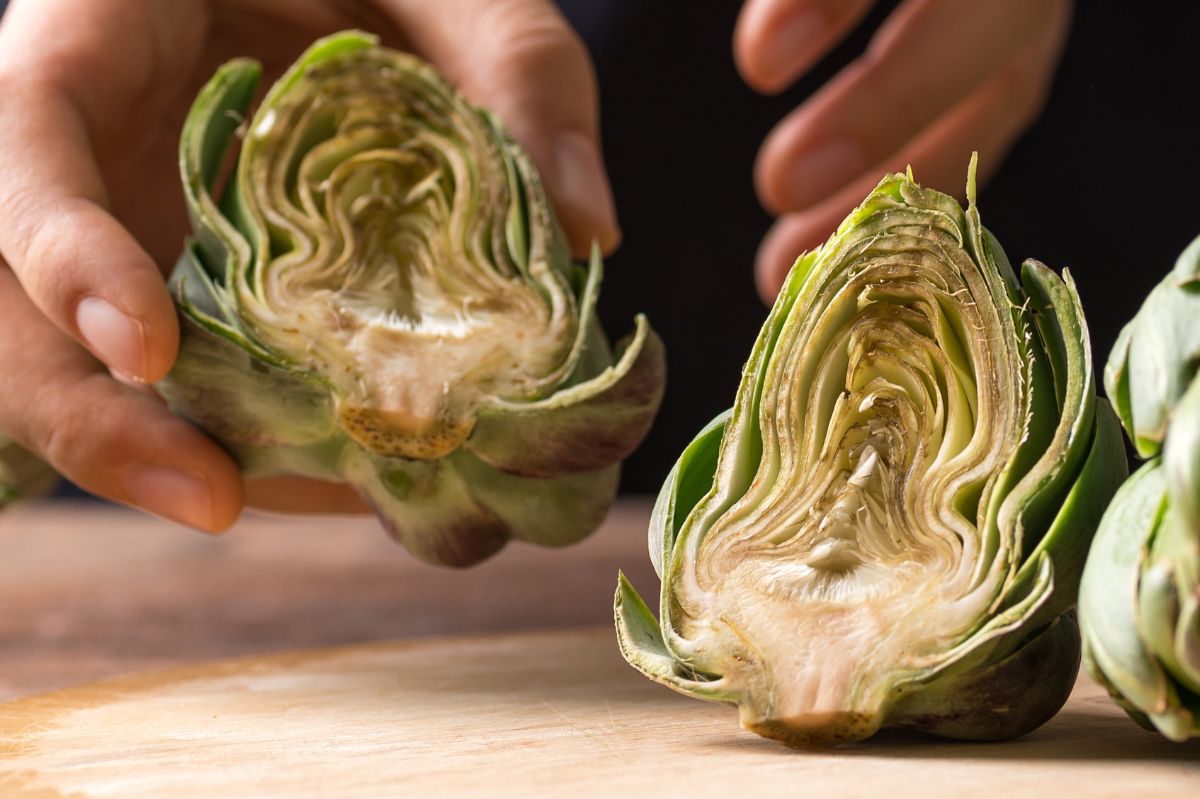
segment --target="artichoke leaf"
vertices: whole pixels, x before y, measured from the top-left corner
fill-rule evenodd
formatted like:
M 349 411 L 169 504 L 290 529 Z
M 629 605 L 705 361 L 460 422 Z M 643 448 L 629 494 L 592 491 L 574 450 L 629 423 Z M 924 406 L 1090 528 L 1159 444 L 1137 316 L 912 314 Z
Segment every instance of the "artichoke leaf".
M 714 687 L 722 700 L 738 703 L 743 727 L 796 746 L 860 740 L 884 726 L 912 727 L 955 737 L 987 740 L 1024 734 L 1049 718 L 1068 696 L 1081 657 L 1077 627 L 1069 613 L 1088 544 L 1103 508 L 1127 472 L 1115 419 L 1098 404 L 1087 331 L 1075 284 L 1034 261 L 1026 262 L 1018 279 L 998 242 L 982 225 L 975 202 L 972 158 L 965 210 L 953 198 L 919 185 L 910 174 L 887 175 L 823 246 L 798 258 L 751 352 L 732 409 L 689 444 L 662 490 L 651 521 L 650 550 L 662 580 L 657 635 L 649 629 L 649 611 L 624 580 L 617 593 L 619 633 L 626 656 L 641 672 L 688 694 Z
M 957 739 L 994 741 L 1017 737 L 1049 720 L 1065 703 L 1073 687 L 1073 681 L 1045 679 L 1043 663 L 1061 664 L 1065 672 L 1076 673 L 1080 660 L 1080 645 L 1078 627 L 1073 613 L 1066 613 L 1056 618 L 1046 627 L 1026 637 L 1019 648 L 998 660 L 991 659 L 974 668 L 948 672 L 917 691 L 905 695 L 896 702 L 891 723 L 896 727 L 915 729 Z
M 1200 237 L 1184 250 L 1170 273 L 1151 291 L 1136 315 L 1123 329 L 1105 367 L 1105 385 L 1127 434 L 1140 454 L 1150 459 L 1117 493 L 1103 518 L 1084 571 L 1079 600 L 1079 612 L 1087 669 L 1137 722 L 1177 742 L 1200 734 L 1200 499 L 1200 337 Z
M 1137 315 L 1120 337 L 1106 369 L 1107 389 L 1138 452 L 1145 459 L 1160 453 L 1172 412 L 1191 383 L 1200 355 L 1200 326 L 1194 322 L 1200 315 L 1200 237 L 1186 248 L 1167 277 L 1151 291 Z
M 554 546 L 578 540 L 597 526 L 613 499 L 620 462 L 641 442 L 658 408 L 665 378 L 664 348 L 643 316 L 614 354 L 595 314 L 603 264 L 595 250 L 586 268 L 575 265 L 534 166 L 494 115 L 465 101 L 432 67 L 413 56 L 383 48 L 371 35 L 349 31 L 317 41 L 271 88 L 252 115 L 249 110 L 261 77 L 260 65 L 242 58 L 222 66 L 196 99 L 180 139 L 180 169 L 194 231 L 169 282 L 183 321 L 179 362 L 159 387 L 174 411 L 198 424 L 230 451 L 248 476 L 292 474 L 346 482 L 375 507 L 387 529 L 419 557 L 457 567 L 484 558 L 512 539 Z
M 618 641 L 622 654 L 631 665 L 647 677 L 685 695 L 710 701 L 736 703 L 738 698 L 721 679 L 704 679 L 704 675 L 687 671 L 664 642 L 657 619 L 624 574 L 618 574 L 618 587 L 614 602 L 615 617 Z
M 692 509 L 712 488 L 712 478 L 719 455 L 720 444 L 731 412 L 727 411 L 717 417 L 704 427 L 685 449 L 669 474 L 655 502 L 649 524 L 648 546 L 650 558 L 658 576 L 662 578 L 664 558 L 669 556 L 683 520 Z
M 57 474 L 49 466 L 26 449 L 0 433 L 0 509 L 19 500 L 38 496 L 51 490 L 58 479 Z
M 1079 598 L 1085 658 L 1093 675 L 1128 709 L 1140 713 L 1167 736 L 1178 741 L 1186 738 L 1195 724 L 1195 716 L 1189 711 L 1160 660 L 1144 641 L 1138 626 L 1139 589 L 1151 539 L 1160 525 L 1168 507 L 1165 476 L 1159 459 L 1146 462 L 1118 491 L 1096 535 L 1084 571 Z

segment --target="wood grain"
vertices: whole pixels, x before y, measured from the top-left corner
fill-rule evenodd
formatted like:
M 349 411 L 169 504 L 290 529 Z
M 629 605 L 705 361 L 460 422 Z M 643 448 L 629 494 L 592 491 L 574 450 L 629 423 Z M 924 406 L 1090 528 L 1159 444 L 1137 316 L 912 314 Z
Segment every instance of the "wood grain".
M 825 752 L 797 752 L 738 730 L 734 709 L 682 698 L 641 678 L 618 658 L 610 629 L 504 635 L 354 647 L 206 665 L 76 688 L 0 705 L 0 794 L 17 799 L 64 797 L 371 797 L 388 796 L 573 797 L 643 795 L 700 797 L 867 796 L 907 799 L 969 796 L 1161 798 L 1193 795 L 1200 782 L 1200 742 L 1175 746 L 1134 726 L 1090 683 L 1081 683 L 1065 711 L 1044 728 L 1016 742 L 966 745 L 910 734 L 885 733 L 863 744 Z
M 644 543 L 650 503 L 635 499 L 620 502 L 598 533 L 581 544 L 557 551 L 515 543 L 489 562 L 467 572 L 431 567 L 416 561 L 386 535 L 372 517 L 283 517 L 249 513 L 228 535 L 213 538 L 127 510 L 96 504 L 20 504 L 0 514 L 0 700 L 122 673 L 249 654 L 369 641 L 455 633 L 574 627 L 609 622 L 617 569 L 623 569 L 644 587 L 656 584 Z
M 619 660 L 608 624 L 615 573 L 621 567 L 649 594 L 655 583 L 644 548 L 648 503 L 626 501 L 592 540 L 559 552 L 518 545 L 469 573 L 435 569 L 414 561 L 369 519 L 248 517 L 223 539 L 213 539 L 124 510 L 97 506 L 25 505 L 0 514 L 0 699 L 152 668 L 174 668 L 0 703 L 0 796 L 39 799 L 72 796 L 591 796 L 656 792 L 682 796 L 868 796 L 898 799 L 949 796 L 1156 797 L 1191 795 L 1200 784 L 1200 743 L 1176 746 L 1138 728 L 1085 679 L 1059 717 L 1026 739 L 1002 744 L 958 744 L 887 732 L 861 745 L 826 753 L 796 753 L 738 730 L 735 711 L 682 698 L 644 680 Z M 297 654 L 288 651 L 389 638 L 411 640 Z M 196 666 L 201 661 L 275 651 L 236 661 Z M 445 635 L 508 630 L 481 638 Z M 586 624 L 607 625 L 593 631 L 564 630 Z

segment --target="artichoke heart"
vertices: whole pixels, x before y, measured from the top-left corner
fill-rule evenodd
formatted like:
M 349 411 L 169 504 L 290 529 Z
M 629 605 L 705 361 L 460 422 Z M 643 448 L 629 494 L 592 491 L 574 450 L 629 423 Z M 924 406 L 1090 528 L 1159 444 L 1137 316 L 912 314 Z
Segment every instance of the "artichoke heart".
M 739 705 L 743 727 L 796 747 L 864 739 L 884 726 L 909 727 L 957 738 L 994 739 L 1022 735 L 1047 720 L 1067 698 L 1079 667 L 1079 636 L 1071 610 L 1089 540 L 1107 501 L 1127 473 L 1118 422 L 1096 393 L 1087 331 L 1073 280 L 1027 260 L 1017 278 L 995 238 L 982 227 L 974 199 L 974 158 L 966 183 L 970 206 L 914 183 L 911 173 L 886 176 L 823 246 L 798 258 L 750 354 L 732 409 L 715 420 L 686 448 L 664 485 L 650 523 L 650 553 L 662 580 L 659 621 L 622 576 L 616 595 L 617 636 L 626 659 L 646 676 L 688 695 Z
M 1200 372 L 1200 242 L 1198 238 L 1182 253 L 1171 273 L 1152 291 L 1133 320 L 1122 331 L 1105 370 L 1106 389 L 1127 432 L 1139 453 L 1149 459 L 1117 493 L 1102 521 L 1086 563 L 1078 602 L 1084 661 L 1093 677 L 1106 686 L 1116 701 L 1142 725 L 1178 742 L 1200 735 Z
M 170 279 L 182 319 L 183 337 L 177 366 L 159 388 L 174 410 L 202 426 L 236 456 L 248 476 L 294 474 L 350 483 L 375 507 L 390 531 L 418 556 L 437 563 L 462 566 L 488 556 L 513 537 L 547 545 L 567 544 L 594 530 L 612 501 L 620 462 L 642 441 L 660 402 L 665 374 L 662 344 L 641 315 L 632 334 L 612 352 L 595 315 L 602 266 L 596 251 L 586 268 L 574 264 L 533 165 L 492 114 L 467 102 L 431 66 L 410 55 L 386 49 L 365 33 L 347 32 L 317 41 L 269 91 L 251 119 L 245 116 L 259 84 L 260 66 L 243 58 L 222 67 L 197 98 L 184 126 L 179 159 L 194 232 Z M 237 137 L 242 140 L 231 170 L 226 155 Z

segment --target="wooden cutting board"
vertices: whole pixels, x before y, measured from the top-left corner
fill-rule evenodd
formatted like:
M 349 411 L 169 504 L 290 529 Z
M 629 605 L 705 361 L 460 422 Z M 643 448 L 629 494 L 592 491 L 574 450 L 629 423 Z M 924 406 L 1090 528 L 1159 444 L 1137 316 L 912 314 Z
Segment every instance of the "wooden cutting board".
M 349 647 L 222 662 L 112 680 L 0 704 L 0 796 L 20 799 L 67 797 L 228 797 L 536 796 L 569 797 L 648 795 L 695 797 L 829 796 L 918 797 L 1162 797 L 1195 795 L 1200 785 L 1200 742 L 1173 745 L 1135 726 L 1091 683 L 1082 680 L 1066 709 L 1047 726 L 1022 740 L 997 744 L 959 744 L 917 735 L 886 732 L 868 742 L 827 752 L 797 752 L 738 730 L 735 710 L 682 698 L 643 679 L 621 661 L 609 629 L 471 637 Z

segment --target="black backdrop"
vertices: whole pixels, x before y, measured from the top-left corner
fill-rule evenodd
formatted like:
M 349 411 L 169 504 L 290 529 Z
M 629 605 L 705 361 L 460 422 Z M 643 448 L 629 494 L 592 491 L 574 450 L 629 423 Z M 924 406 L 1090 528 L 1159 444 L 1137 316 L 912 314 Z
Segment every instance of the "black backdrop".
M 669 346 L 670 383 L 659 421 L 645 445 L 627 464 L 623 486 L 629 492 L 655 492 L 677 454 L 699 427 L 731 402 L 741 366 L 766 311 L 753 290 L 752 257 L 769 221 L 754 197 L 750 178 L 755 149 L 772 124 L 860 51 L 895 2 L 881 3 L 854 34 L 802 82 L 778 97 L 760 97 L 742 85 L 731 62 L 730 40 L 739 0 L 560 0 L 561 6 L 589 44 L 600 77 L 605 150 L 624 232 L 624 244 L 608 263 L 601 311 L 610 332 L 628 331 L 634 312 L 644 310 Z M 1200 97 L 1196 77 L 1196 12 L 1178 10 L 1184 5 L 1079 2 L 1067 50 L 1046 111 L 979 197 L 983 217 L 1015 262 L 1032 255 L 1057 268 L 1070 266 L 1080 285 L 1098 357 L 1102 362 L 1120 327 L 1200 227 L 1194 186 L 1200 182 Z
M 736 0 L 653 2 L 646 0 L 564 0 L 561 5 L 589 42 L 601 82 L 604 144 L 625 236 L 621 249 L 609 260 L 601 309 L 609 331 L 625 331 L 635 310 L 645 310 L 669 346 L 670 382 L 660 418 L 644 447 L 626 464 L 625 490 L 655 492 L 677 454 L 697 430 L 732 401 L 741 365 L 767 312 L 753 289 L 752 258 L 769 220 L 754 198 L 750 175 L 757 144 L 778 119 L 859 52 L 895 2 L 881 3 L 848 40 L 792 91 L 767 99 L 742 86 L 731 61 L 730 39 L 739 4 Z M 1200 89 L 1197 82 L 1196 12 L 1179 11 L 1185 5 L 1078 2 L 1068 44 L 1047 109 L 978 197 L 984 223 L 996 234 L 1014 264 L 1033 256 L 1057 269 L 1069 266 L 1079 283 L 1098 361 L 1102 364 L 1120 328 L 1200 228 L 1196 186 L 1200 183 Z M 960 186 L 934 187 L 957 194 Z

